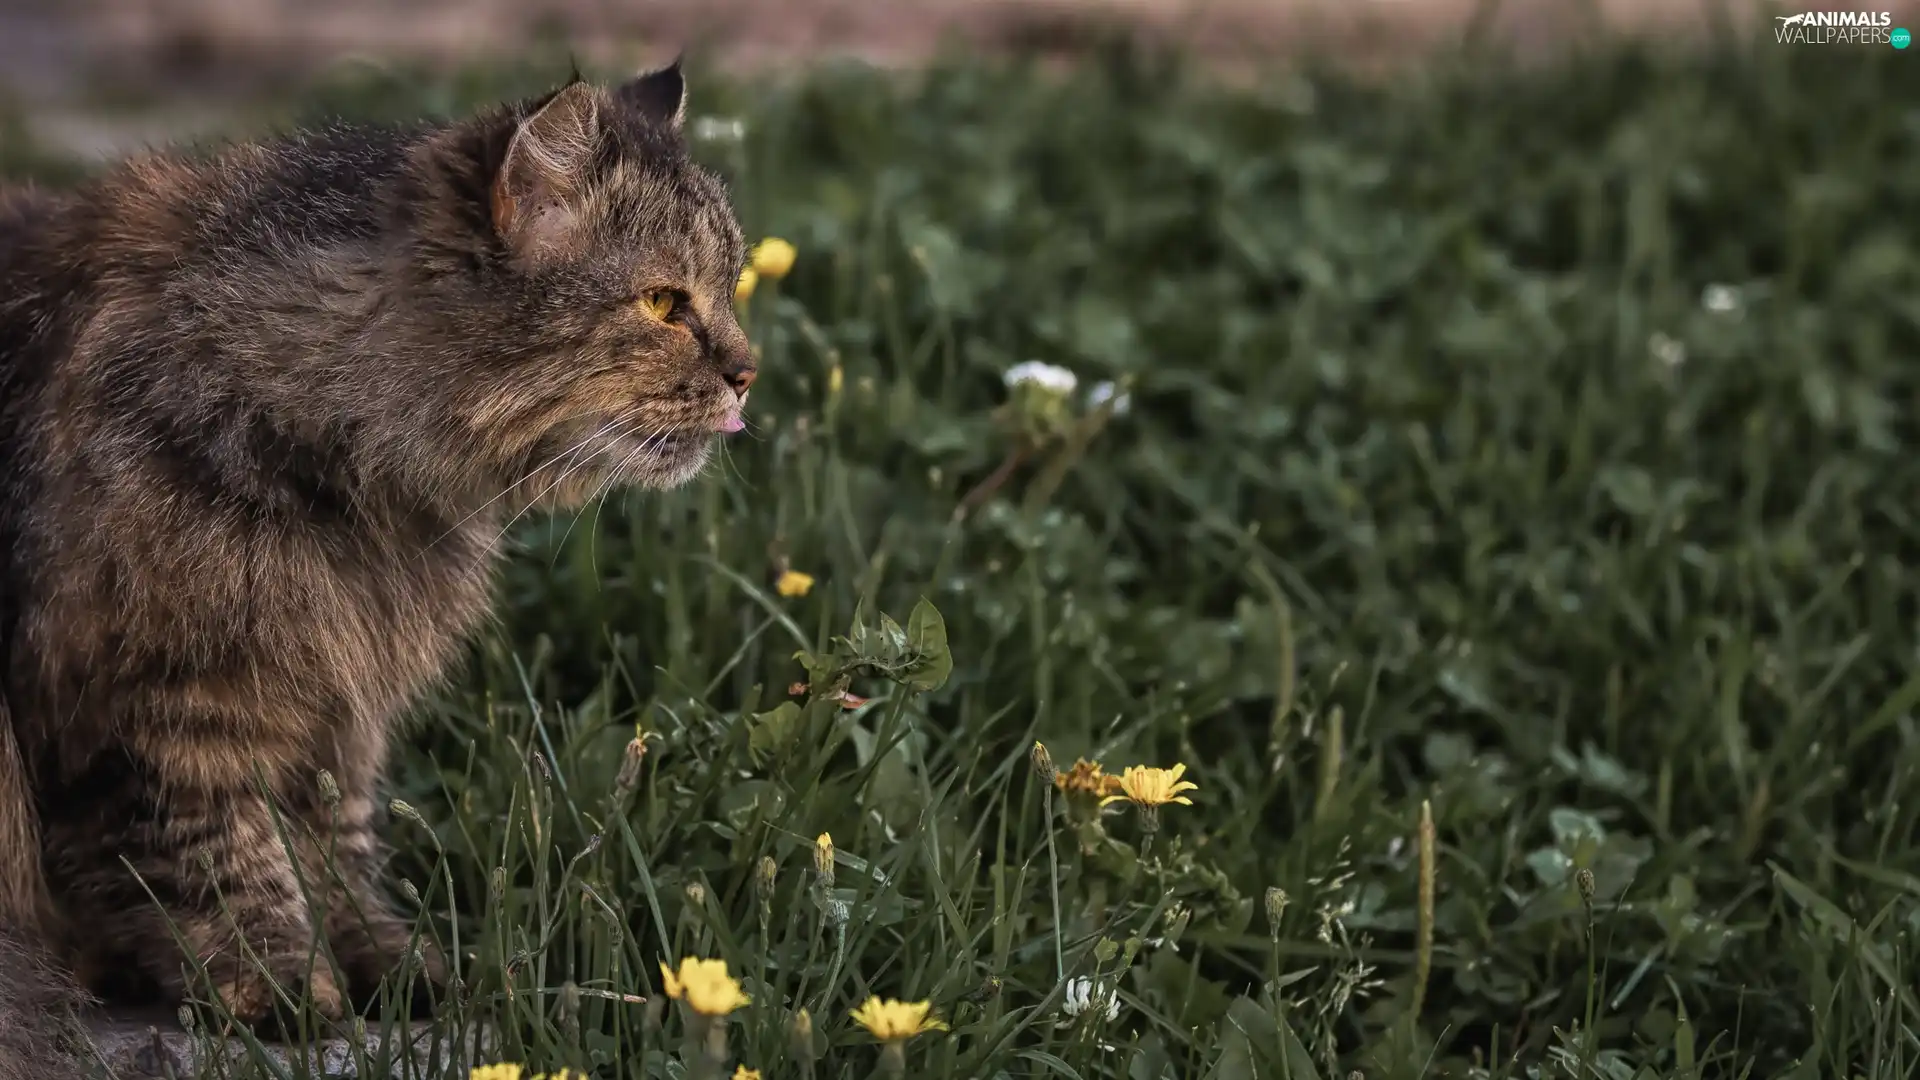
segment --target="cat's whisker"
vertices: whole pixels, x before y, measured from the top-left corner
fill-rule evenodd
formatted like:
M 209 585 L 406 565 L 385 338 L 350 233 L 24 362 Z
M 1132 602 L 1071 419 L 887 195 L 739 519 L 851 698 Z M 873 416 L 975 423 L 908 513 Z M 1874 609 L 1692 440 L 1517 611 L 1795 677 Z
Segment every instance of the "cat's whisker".
M 487 545 L 490 551 L 495 549 L 516 523 L 543 499 L 549 493 L 565 481 L 579 463 L 563 471 L 543 488 L 526 501 L 506 522 L 497 529 Z M 594 439 L 607 432 L 613 425 L 609 424 L 583 438 L 559 457 L 569 457 L 579 453 Z M 522 481 L 551 466 L 560 459 L 556 458 L 537 469 L 526 477 Z
M 488 546 L 492 550 L 503 540 L 517 522 L 541 502 L 543 498 L 562 484 L 581 468 L 592 462 L 598 454 L 592 454 L 582 460 L 574 463 L 563 471 L 559 476 L 525 503 L 495 534 Z M 571 453 L 576 453 L 585 448 L 594 439 L 618 426 L 632 426 L 633 420 L 611 423 L 576 443 Z
M 609 469 L 585 502 L 591 503 L 600 499 L 623 475 L 628 463 L 654 449 L 655 445 L 679 434 L 688 425 L 683 421 L 649 435 L 641 444 Z M 500 529 L 489 546 L 497 545 L 515 523 L 535 506 L 550 492 L 595 458 L 591 456 L 567 468 L 558 478 L 537 494 Z M 582 515 L 577 515 L 560 542 L 562 548 Z M 604 427 L 589 439 L 606 432 L 608 428 Z M 626 438 L 632 432 L 622 432 L 617 438 Z M 575 447 L 576 451 L 586 444 L 584 440 Z M 631 427 L 634 421 L 627 421 L 626 426 Z
M 740 471 L 731 453 L 731 447 L 722 439 L 720 447 L 720 459 L 725 470 L 730 470 L 735 477 L 744 483 L 746 479 L 744 473 Z
M 570 537 L 572 531 L 586 514 L 590 506 L 596 511 L 604 505 L 604 498 L 621 479 L 629 463 L 649 452 L 656 440 L 663 441 L 678 434 L 685 424 L 681 422 L 650 436 L 607 471 L 596 490 L 583 504 L 581 509 L 555 549 L 554 559 L 557 565 L 558 554 Z
M 426 550 L 430 550 L 505 497 L 525 482 L 556 463 L 579 450 L 592 440 L 605 434 L 622 421 L 615 419 L 608 422 L 597 430 L 585 436 L 569 448 L 562 451 L 546 461 L 534 467 L 456 522 L 426 546 Z M 585 415 L 594 410 L 583 410 L 573 416 Z M 562 418 L 563 423 L 575 417 Z
M 597 508 L 619 477 L 626 462 L 632 458 L 631 452 L 604 475 L 593 493 L 584 501 L 554 551 L 554 560 L 556 565 L 560 552 L 576 527 L 590 508 Z

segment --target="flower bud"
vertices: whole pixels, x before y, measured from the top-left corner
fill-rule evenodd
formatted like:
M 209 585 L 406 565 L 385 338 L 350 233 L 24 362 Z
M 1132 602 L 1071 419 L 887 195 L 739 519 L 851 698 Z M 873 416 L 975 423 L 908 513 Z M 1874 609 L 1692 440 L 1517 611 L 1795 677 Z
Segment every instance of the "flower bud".
M 814 1031 L 813 1022 L 808 1009 L 802 1008 L 793 1014 L 789 1030 L 790 1040 L 793 1054 L 803 1060 L 811 1060 L 814 1055 Z
M 823 832 L 817 837 L 813 854 L 815 871 L 829 888 L 833 883 L 835 875 L 835 849 L 830 833 Z
M 1030 759 L 1035 772 L 1043 784 L 1050 786 L 1055 784 L 1059 774 L 1049 752 L 1042 742 L 1036 741 L 1030 752 Z
M 621 764 L 616 780 L 616 791 L 621 795 L 628 794 L 636 788 L 639 782 L 642 767 L 647 750 L 644 739 L 637 734 L 625 747 Z
M 978 1004 L 983 1004 L 991 1001 L 999 997 L 1003 989 L 1003 979 L 989 975 L 977 988 L 964 996 L 965 1000 Z
M 328 770 L 322 769 L 318 772 L 317 783 L 320 798 L 322 803 L 329 808 L 337 807 L 341 800 L 341 793 L 334 775 Z
M 1270 887 L 1265 891 L 1264 905 L 1271 931 L 1277 935 L 1285 911 L 1290 901 L 1288 894 L 1282 888 Z

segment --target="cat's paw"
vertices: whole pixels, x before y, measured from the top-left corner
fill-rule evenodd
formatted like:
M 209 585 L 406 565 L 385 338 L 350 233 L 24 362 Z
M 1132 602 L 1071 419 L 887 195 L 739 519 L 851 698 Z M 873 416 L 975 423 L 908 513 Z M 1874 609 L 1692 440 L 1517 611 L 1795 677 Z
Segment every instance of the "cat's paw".
M 283 996 L 297 1005 L 303 1003 L 325 1019 L 338 1020 L 344 1016 L 346 999 L 331 970 L 326 967 L 324 959 L 316 959 L 315 966 L 309 972 L 305 956 L 267 963 L 265 967 L 250 963 L 215 984 L 215 994 L 221 1006 L 235 1019 L 250 1026 L 258 1026 L 272 1020 Z
M 330 926 L 330 944 L 348 978 L 349 989 L 356 1002 L 372 1001 L 383 983 L 394 993 L 408 992 L 410 982 L 409 1004 L 416 1015 L 426 1014 L 448 985 L 449 969 L 442 950 L 431 940 L 416 937 L 412 925 L 394 916 L 382 916 Z

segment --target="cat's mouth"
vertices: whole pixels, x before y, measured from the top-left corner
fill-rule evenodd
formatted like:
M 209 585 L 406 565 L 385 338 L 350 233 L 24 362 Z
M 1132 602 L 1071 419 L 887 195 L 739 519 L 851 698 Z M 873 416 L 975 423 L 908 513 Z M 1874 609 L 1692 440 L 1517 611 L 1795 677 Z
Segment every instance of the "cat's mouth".
M 693 451 L 704 451 L 714 436 L 710 432 L 673 431 L 636 434 L 623 437 L 614 451 L 629 454 L 640 454 L 656 457 L 671 457 Z

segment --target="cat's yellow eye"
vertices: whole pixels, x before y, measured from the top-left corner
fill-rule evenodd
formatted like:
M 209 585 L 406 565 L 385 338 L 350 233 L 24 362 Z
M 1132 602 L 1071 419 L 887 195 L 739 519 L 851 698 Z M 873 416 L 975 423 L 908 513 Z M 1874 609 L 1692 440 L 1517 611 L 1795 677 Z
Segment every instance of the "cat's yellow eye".
M 641 295 L 638 301 L 643 310 L 656 319 L 664 321 L 673 313 L 676 305 L 676 296 L 669 290 L 651 290 Z

